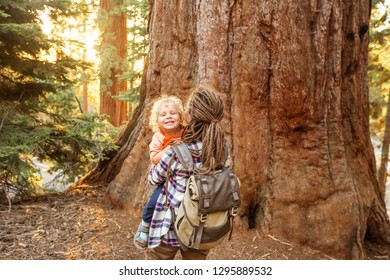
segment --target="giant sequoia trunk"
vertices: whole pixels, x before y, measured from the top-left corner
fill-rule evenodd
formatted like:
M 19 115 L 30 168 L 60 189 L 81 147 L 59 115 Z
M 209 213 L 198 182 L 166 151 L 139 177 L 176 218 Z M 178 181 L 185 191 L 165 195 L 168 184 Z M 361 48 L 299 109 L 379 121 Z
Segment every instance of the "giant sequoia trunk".
M 378 242 L 389 242 L 389 221 L 379 191 L 373 149 L 370 141 L 368 121 L 368 95 L 366 77 L 369 15 L 370 9 L 369 1 L 270 1 L 222 0 L 210 1 L 167 0 L 150 2 L 150 50 L 142 94 L 143 98 L 136 114 L 118 140 L 122 147 L 118 154 L 95 170 L 88 179 L 92 181 L 104 180 L 109 183 L 108 194 L 114 204 L 139 208 L 144 203 L 146 174 L 148 166 L 148 145 L 152 134 L 147 126 L 150 104 L 161 94 L 176 94 L 185 101 L 192 86 L 203 84 L 212 86 L 221 92 L 226 106 L 225 128 L 231 142 L 235 168 L 242 182 L 242 218 L 252 227 L 260 227 L 271 234 L 318 249 L 337 258 L 355 259 L 364 258 L 364 240 L 366 236 Z

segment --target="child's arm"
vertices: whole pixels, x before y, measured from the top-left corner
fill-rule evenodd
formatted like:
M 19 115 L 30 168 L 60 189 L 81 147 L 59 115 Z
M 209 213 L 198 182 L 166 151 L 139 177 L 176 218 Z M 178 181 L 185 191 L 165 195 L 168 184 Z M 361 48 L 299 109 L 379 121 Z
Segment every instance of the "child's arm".
M 171 161 L 171 159 L 173 156 L 173 149 L 169 150 L 168 151 L 168 152 L 164 154 L 161 161 L 157 163 L 154 167 L 151 168 L 148 175 L 148 179 L 151 184 L 156 186 L 165 183 L 166 181 L 167 176 L 168 168 L 172 168 L 172 166 L 170 167 L 168 166 Z
M 168 148 L 162 149 L 163 145 L 164 138 L 161 134 L 157 133 L 155 133 L 152 138 L 152 140 L 149 146 L 150 158 L 152 164 L 155 165 L 159 162 L 162 156 Z
M 160 162 L 161 158 L 164 154 L 170 147 L 169 144 L 167 147 L 162 150 L 161 151 L 161 147 L 153 147 L 155 148 L 150 147 L 150 157 L 152 164 L 156 165 L 156 164 Z
M 182 141 L 179 135 L 175 138 L 171 138 L 166 141 L 167 139 L 164 138 L 164 136 L 158 133 L 155 133 L 149 146 L 150 150 L 150 157 L 152 164 L 156 165 L 156 164 L 160 162 L 161 158 L 164 154 L 171 146 L 172 145 L 176 145 L 181 143 Z

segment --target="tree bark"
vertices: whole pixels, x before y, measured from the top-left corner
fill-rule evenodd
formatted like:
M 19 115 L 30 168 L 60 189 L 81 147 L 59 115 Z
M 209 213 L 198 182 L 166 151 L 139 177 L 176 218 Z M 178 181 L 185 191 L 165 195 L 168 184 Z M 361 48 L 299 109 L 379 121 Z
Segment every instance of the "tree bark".
M 209 85 L 221 92 L 226 108 L 225 128 L 231 143 L 234 166 L 242 183 L 242 197 L 241 218 L 252 227 L 259 227 L 269 233 L 319 250 L 337 258 L 346 259 L 360 259 L 365 257 L 364 241 L 366 237 L 378 242 L 389 242 L 390 225 L 380 193 L 368 123 L 368 94 L 366 76 L 367 71 L 368 31 L 370 7 L 369 1 L 234 1 L 191 1 L 168 0 L 164 1 L 150 1 L 150 47 L 148 68 L 145 75 L 145 98 L 141 105 L 142 111 L 128 124 L 133 123 L 132 133 L 122 149 L 127 158 L 115 168 L 115 177 L 101 177 L 109 183 L 108 194 L 114 204 L 139 210 L 147 196 L 146 175 L 148 164 L 148 145 L 151 133 L 147 125 L 150 106 L 155 98 L 163 93 L 174 94 L 186 101 L 192 87 L 200 84 Z

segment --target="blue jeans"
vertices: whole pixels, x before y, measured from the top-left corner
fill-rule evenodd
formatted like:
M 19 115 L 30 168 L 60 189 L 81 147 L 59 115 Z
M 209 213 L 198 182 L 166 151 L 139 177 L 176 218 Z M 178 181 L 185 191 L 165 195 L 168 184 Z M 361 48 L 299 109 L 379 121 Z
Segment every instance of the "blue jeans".
M 147 223 L 151 223 L 152 218 L 156 204 L 157 204 L 157 200 L 162 191 L 164 184 L 157 186 L 155 190 L 153 192 L 149 200 L 146 204 L 143 210 L 142 215 L 142 220 Z

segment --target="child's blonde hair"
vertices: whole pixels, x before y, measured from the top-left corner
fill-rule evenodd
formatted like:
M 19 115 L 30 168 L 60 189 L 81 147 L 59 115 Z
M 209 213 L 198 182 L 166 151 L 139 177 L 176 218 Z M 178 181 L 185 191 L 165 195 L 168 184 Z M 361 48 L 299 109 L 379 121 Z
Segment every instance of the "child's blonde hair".
M 173 96 L 163 96 L 156 100 L 152 107 L 150 116 L 149 121 L 149 125 L 153 132 L 155 132 L 159 131 L 158 122 L 158 116 L 161 110 L 161 106 L 171 103 L 173 103 L 175 107 L 178 112 L 180 118 L 180 122 L 182 125 L 183 119 L 184 109 L 182 101 L 177 97 L 172 95 Z

